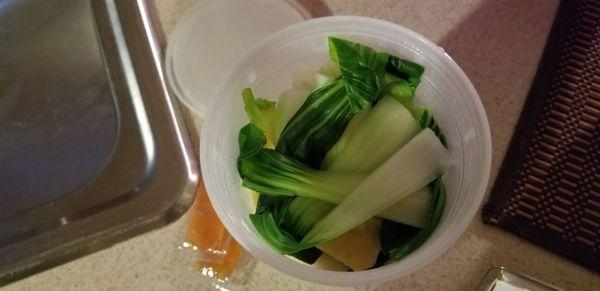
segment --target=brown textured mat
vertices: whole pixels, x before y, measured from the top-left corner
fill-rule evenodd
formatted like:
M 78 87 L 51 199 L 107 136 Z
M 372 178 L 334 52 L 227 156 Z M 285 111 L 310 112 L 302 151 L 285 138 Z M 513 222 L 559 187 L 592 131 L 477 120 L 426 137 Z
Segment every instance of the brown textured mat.
M 483 210 L 484 221 L 502 228 L 598 272 L 600 271 L 600 162 L 599 158 L 600 80 L 600 0 L 566 0 L 561 3 L 536 76 L 490 198 Z

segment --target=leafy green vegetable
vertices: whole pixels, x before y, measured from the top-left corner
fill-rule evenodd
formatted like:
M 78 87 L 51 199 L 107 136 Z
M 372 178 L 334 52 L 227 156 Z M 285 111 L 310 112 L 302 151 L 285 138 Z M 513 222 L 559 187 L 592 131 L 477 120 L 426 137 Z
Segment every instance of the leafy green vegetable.
M 355 113 L 350 105 L 350 99 L 346 91 L 345 83 L 341 78 L 326 84 L 310 94 L 304 103 L 288 123 L 280 135 L 276 150 L 281 153 L 289 155 L 313 168 L 319 168 L 322 159 L 325 154 L 337 140 L 342 133 L 344 129 Z
M 278 251 L 285 254 L 293 254 L 312 247 L 314 245 L 299 242 L 289 233 L 280 227 L 276 221 L 272 213 L 268 212 L 267 213 L 257 214 L 250 214 L 250 220 L 266 242 Z
M 369 173 L 378 167 L 403 146 L 422 129 L 404 105 L 391 96 L 385 96 L 371 109 L 364 113 L 364 117 L 359 115 L 353 119 L 338 141 L 326 155 L 322 165 L 323 169 L 340 172 Z
M 405 106 L 409 108 L 409 110 L 412 109 L 412 104 L 414 93 L 412 89 L 407 81 L 402 79 L 398 79 L 390 82 L 386 84 L 383 91 L 383 96 L 387 95 L 391 96 L 401 103 Z
M 302 197 L 295 197 L 289 204 L 282 224 L 289 232 L 297 238 L 300 239 L 312 228 L 314 224 L 332 210 L 336 205 L 325 201 Z
M 388 54 L 375 52 L 372 48 L 353 42 L 334 37 L 328 37 L 329 50 L 330 58 L 339 65 L 342 78 L 346 83 L 348 94 L 352 97 L 350 105 L 354 108 L 354 112 L 357 112 L 373 102 L 379 95 L 385 83 L 385 66 L 388 59 Z
M 275 140 L 275 126 L 277 121 L 276 102 L 266 100 L 254 97 L 251 88 L 247 88 L 242 91 L 242 98 L 245 104 L 244 108 L 249 119 L 253 123 L 265 133 L 269 141 L 274 142 Z
M 386 66 L 386 71 L 398 77 L 407 81 L 414 92 L 421 81 L 421 77 L 424 72 L 425 68 L 422 66 L 413 62 L 395 57 L 397 56 L 390 55 L 387 61 Z
M 424 129 L 409 142 L 373 172 L 349 195 L 310 230 L 300 243 L 320 244 L 328 241 L 346 232 L 379 213 L 387 207 L 423 187 L 443 173 L 448 160 L 446 149 L 430 129 Z
M 444 146 L 447 146 L 446 139 L 439 126 L 433 117 L 433 115 L 426 107 L 420 107 L 415 110 L 413 114 L 420 124 L 422 128 L 430 128 L 436 135 Z
M 409 139 L 421 128 L 431 128 L 443 143 L 444 137 L 427 109 L 414 107 L 412 100 L 424 70 L 423 66 L 382 53 L 378 53 L 366 46 L 330 36 L 328 40 L 332 60 L 336 63 L 321 69 L 320 74 L 298 73 L 293 83 L 304 89 L 287 92 L 289 104 L 279 104 L 254 97 L 248 88 L 242 93 L 246 112 L 252 123 L 242 128 L 239 138 L 240 150 L 238 169 L 243 179 L 243 185 L 261 193 L 255 214 L 250 215 L 253 224 L 266 241 L 281 253 L 290 254 L 312 264 L 322 252 L 313 247 L 332 238 L 376 214 L 397 217 L 419 227 L 426 226 L 421 230 L 408 226 L 396 227 L 395 239 L 384 239 L 384 252 L 394 259 L 401 258 L 422 244 L 439 222 L 445 203 L 441 181 L 433 194 L 426 187 L 412 194 L 420 185 L 429 181 L 434 173 L 440 174 L 446 159 L 439 145 L 427 145 L 422 142 L 415 146 L 426 153 L 402 149 L 384 162 L 396 149 L 401 147 L 406 141 L 389 144 L 391 136 L 395 141 L 397 131 L 407 133 L 400 139 Z M 368 173 L 377 168 L 366 180 L 364 174 L 343 174 L 319 170 L 325 154 L 334 153 L 354 159 L 356 153 L 360 153 L 360 147 L 366 148 L 364 157 L 355 159 L 359 162 L 346 168 L 351 171 Z M 404 105 L 400 120 L 395 110 L 382 111 L 391 101 Z M 300 107 L 298 95 L 306 96 L 315 86 L 320 86 L 310 94 Z M 263 148 L 268 142 L 277 143 L 276 150 Z M 369 171 L 361 168 L 361 159 L 367 160 Z M 421 214 L 429 202 L 431 207 L 425 218 Z M 355 138 L 344 138 L 345 128 Z M 415 128 L 414 133 L 409 133 L 407 124 Z M 378 106 L 383 104 L 378 115 L 374 114 Z M 430 130 L 426 130 L 429 140 L 433 135 Z M 399 158 L 394 159 L 401 151 L 403 165 Z M 371 141 L 373 146 L 365 145 L 364 140 Z M 409 195 L 403 202 L 392 203 Z M 384 137 L 383 132 L 390 134 Z
M 406 236 L 402 236 L 402 242 L 397 242 L 397 246 L 389 250 L 389 255 L 392 260 L 399 260 L 407 255 L 422 245 L 425 241 L 435 230 L 442 218 L 446 202 L 446 196 L 445 189 L 441 177 L 438 177 L 431 185 L 433 193 L 432 205 L 428 213 L 429 221 L 427 226 L 414 235 L 414 230 L 409 231 Z M 410 240 L 405 238 L 410 235 Z
M 238 168 L 243 179 L 243 185 L 258 192 L 262 192 L 257 207 L 256 213 L 260 213 L 273 206 L 274 218 L 279 222 L 283 221 L 282 217 L 276 214 L 286 207 L 285 198 L 277 196 L 296 196 L 317 198 L 320 200 L 303 199 L 306 203 L 306 209 L 312 200 L 316 209 L 321 209 L 325 207 L 321 205 L 327 201 L 338 204 L 366 178 L 366 174 L 337 173 L 312 169 L 284 155 L 271 150 L 262 148 L 265 142 L 264 134 L 254 124 L 247 124 L 240 132 L 240 140 L 241 154 L 238 163 Z M 424 223 L 419 211 L 427 209 L 431 194 L 426 190 L 420 189 L 397 203 L 393 204 L 379 215 L 385 218 L 423 228 Z M 374 149 L 380 152 L 386 152 L 381 146 Z M 353 169 L 358 169 L 363 164 L 355 164 Z M 357 157 L 350 156 L 351 160 L 362 160 Z M 385 106 L 385 99 L 377 106 Z M 353 172 L 351 168 L 343 168 L 349 172 Z M 369 156 L 362 159 L 368 162 Z M 404 124 L 395 121 L 393 124 Z M 389 102 L 397 102 L 390 98 Z M 375 159 L 377 155 L 370 155 Z M 312 226 L 312 222 L 306 224 Z M 387 139 L 396 138 L 392 136 Z
M 240 154 L 237 160 L 241 160 L 252 156 L 256 154 L 263 148 L 266 143 L 266 138 L 263 132 L 253 123 L 249 123 L 241 129 L 238 138 L 238 142 L 240 150 Z
M 327 240 L 307 240 L 308 235 L 303 235 L 317 223 L 323 223 L 318 220 L 329 212 L 334 206 L 326 202 L 307 198 L 297 197 L 292 200 L 283 200 L 284 206 L 268 208 L 272 211 L 263 212 L 251 215 L 251 219 L 255 227 L 267 242 L 280 252 L 288 254 L 296 254 L 302 259 L 316 258 L 317 254 L 315 250 L 297 254 L 300 251 L 308 249 Z M 386 242 L 382 248 L 388 249 L 392 258 L 400 258 L 416 249 L 433 231 L 441 218 L 445 203 L 445 198 L 440 178 L 434 182 L 434 197 L 432 201 L 432 209 L 428 214 L 429 222 L 423 230 L 418 232 L 418 236 L 413 236 L 418 229 L 410 226 L 401 227 L 401 231 L 389 233 L 396 239 L 382 237 L 382 242 Z M 360 215 L 361 207 L 353 209 L 353 215 L 349 217 L 346 212 L 341 219 L 341 223 Z M 369 208 L 372 204 L 365 204 L 364 208 Z M 366 197 L 371 200 L 377 197 Z M 332 231 L 337 226 L 331 226 Z M 320 206 L 314 202 L 321 202 Z M 438 158 L 435 154 L 431 157 Z M 304 241 L 299 239 L 304 236 Z M 313 256 L 305 256 L 312 253 Z M 265 196 L 269 199 L 274 197 Z M 282 202 L 274 200 L 278 203 Z M 404 230 L 412 230 L 407 232 Z
M 286 196 L 299 196 L 319 199 L 334 203 L 338 203 L 344 199 L 348 193 L 347 189 L 355 189 L 359 183 L 364 180 L 365 175 L 359 174 L 355 174 L 339 173 L 315 170 L 274 150 L 263 148 L 251 156 L 238 160 L 238 170 L 243 180 L 242 185 L 247 188 L 257 191 L 263 195 Z
M 277 103 L 277 114 L 278 118 L 275 127 L 275 136 L 278 140 L 286 125 L 302 105 L 310 94 L 311 91 L 304 89 L 299 89 L 295 88 L 286 90 L 281 93 Z
M 275 209 L 274 213 L 274 217 L 277 222 L 280 223 L 282 222 L 284 212 L 287 208 L 287 204 L 291 201 L 290 197 L 284 196 L 260 195 L 258 199 L 257 207 L 254 214 L 261 214 L 267 212 L 274 212 L 270 210 Z
M 427 212 L 431 204 L 432 196 L 431 187 L 426 186 L 420 189 L 388 207 L 383 211 L 378 214 L 379 217 L 396 222 L 416 227 L 420 229 L 425 227 L 428 222 Z
M 274 248 L 283 253 L 289 254 L 309 264 L 314 263 L 323 252 L 315 247 L 309 247 L 305 248 L 297 246 L 298 242 L 303 235 L 302 230 L 304 223 L 315 224 L 312 220 L 322 217 L 325 214 L 319 214 L 319 205 L 332 205 L 324 201 L 314 199 L 310 199 L 312 201 L 316 201 L 317 208 L 313 209 L 307 209 L 305 214 L 303 208 L 307 203 L 292 203 L 297 200 L 310 200 L 306 198 L 283 196 L 260 195 L 256 213 L 251 216 L 251 220 L 260 234 L 264 236 L 269 235 L 275 236 L 265 240 L 270 244 L 274 241 Z M 273 228 L 269 217 L 265 217 L 265 215 L 271 215 L 278 229 L 265 229 L 265 227 Z M 296 251 L 293 253 L 284 252 L 290 249 Z M 277 247 L 282 244 L 287 246 L 282 249 Z
M 313 168 L 319 168 L 322 160 L 325 155 L 338 139 L 354 115 L 377 100 L 383 88 L 385 80 L 385 66 L 388 54 L 378 53 L 366 46 L 330 36 L 329 41 L 330 57 L 339 65 L 341 72 L 340 77 L 323 85 L 312 93 L 288 123 L 282 132 L 277 145 L 277 151 L 289 155 Z

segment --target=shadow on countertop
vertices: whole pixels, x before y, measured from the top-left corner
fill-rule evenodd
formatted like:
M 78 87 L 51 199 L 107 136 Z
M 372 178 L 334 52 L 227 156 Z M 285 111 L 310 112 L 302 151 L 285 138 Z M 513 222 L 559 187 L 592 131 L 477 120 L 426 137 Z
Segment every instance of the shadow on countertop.
M 559 2 L 555 0 L 549 1 L 533 0 L 529 1 L 511 0 L 499 0 L 497 1 L 483 1 L 445 36 L 438 43 L 461 67 L 473 83 L 479 94 L 488 116 L 493 139 L 493 157 L 492 173 L 488 187 L 488 192 L 494 182 L 515 127 L 518 118 L 536 72 Z M 502 265 L 519 272 L 527 274 L 568 290 L 593 290 L 599 285 L 600 279 L 593 273 L 559 256 L 545 250 L 502 230 L 484 224 L 479 212 L 468 229 L 455 244 L 435 262 L 423 268 L 431 275 L 431 280 L 452 278 L 461 285 L 457 290 L 474 290 L 487 270 L 494 265 Z M 380 286 L 376 290 L 396 290 L 414 280 L 418 280 L 419 276 L 409 276 L 398 281 Z
M 326 3 L 321 0 L 295 0 L 305 9 L 306 9 L 312 18 L 323 17 L 332 15 L 332 12 Z
M 493 138 L 493 158 L 492 173 L 488 187 L 488 195 L 500 167 L 520 113 L 538 66 L 552 22 L 560 1 L 532 1 L 504 0 L 502 1 L 485 1 L 438 43 L 462 68 L 476 87 L 487 113 Z M 593 274 L 580 266 L 508 233 L 482 223 L 479 212 L 461 240 L 485 242 L 491 246 L 466 270 L 458 270 L 463 278 L 470 277 L 460 289 L 465 290 L 473 290 L 487 269 L 494 265 L 502 265 L 567 289 L 592 290 L 598 281 L 593 279 Z

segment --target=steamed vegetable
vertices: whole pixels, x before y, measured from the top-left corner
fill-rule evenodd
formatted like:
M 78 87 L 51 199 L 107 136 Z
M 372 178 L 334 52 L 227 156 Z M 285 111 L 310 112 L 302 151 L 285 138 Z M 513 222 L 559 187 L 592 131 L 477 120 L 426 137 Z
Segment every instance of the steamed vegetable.
M 302 197 L 297 197 L 290 201 L 286 208 L 285 216 L 282 225 L 292 233 L 296 237 L 300 239 L 311 229 L 314 224 L 332 210 L 335 206 L 335 204 L 319 200 Z
M 354 114 L 346 89 L 344 80 L 339 79 L 326 84 L 310 94 L 305 102 L 287 124 L 281 133 L 276 149 L 279 152 L 288 155 L 309 166 L 315 168 L 319 168 L 321 159 L 329 149 L 335 143 Z
M 386 70 L 390 73 L 400 78 L 408 81 L 413 91 L 417 88 L 421 81 L 421 77 L 424 72 L 425 68 L 413 62 L 401 59 L 395 56 L 389 56 L 386 65 Z
M 423 128 L 430 128 L 436 135 L 440 140 L 446 147 L 446 139 L 434 118 L 432 113 L 428 109 L 424 107 L 418 107 L 414 112 L 415 117 L 419 122 Z
M 398 201 L 428 184 L 443 173 L 448 160 L 446 149 L 430 129 L 424 129 L 408 143 L 372 173 L 347 197 L 321 220 L 315 224 L 311 230 L 305 235 L 301 242 L 309 244 L 320 244 L 328 241 L 342 234 L 384 210 L 388 206 Z
M 285 126 L 302 105 L 305 99 L 309 96 L 311 91 L 306 89 L 298 88 L 292 88 L 294 89 L 289 89 L 281 93 L 277 103 L 277 118 L 274 125 L 275 129 L 275 136 L 278 140 Z
M 253 123 L 263 131 L 269 141 L 274 142 L 275 140 L 275 123 L 277 119 L 276 108 L 276 103 L 271 101 L 254 97 L 252 91 L 248 88 L 243 90 L 242 96 L 245 106 L 244 108 L 250 121 Z
M 341 78 L 345 81 L 347 90 L 350 97 L 350 101 L 355 113 L 359 111 L 376 100 L 385 84 L 385 65 L 389 57 L 387 53 L 380 52 L 376 52 L 371 48 L 358 43 L 350 42 L 339 38 L 329 37 L 328 40 L 330 57 L 339 66 L 341 73 Z
M 289 155 L 313 168 L 318 168 L 324 156 L 337 140 L 347 125 L 355 114 L 369 105 L 377 99 L 384 85 L 385 66 L 388 56 L 384 53 L 378 53 L 368 47 L 355 43 L 351 43 L 337 38 L 329 37 L 330 55 L 333 61 L 340 66 L 341 76 L 312 92 L 304 103 L 288 123 L 282 132 L 276 148 L 278 152 Z
M 433 196 L 431 202 L 431 207 L 427 213 L 427 217 L 428 223 L 426 227 L 422 229 L 414 236 L 409 239 L 405 242 L 397 245 L 388 252 L 391 259 L 395 260 L 399 260 L 407 255 L 423 244 L 427 238 L 431 235 L 441 220 L 446 202 L 446 194 L 444 185 L 441 178 L 437 178 L 432 184 L 432 190 Z
M 238 159 L 238 170 L 243 180 L 242 185 L 264 195 L 285 196 L 300 196 L 319 199 L 333 203 L 340 203 L 349 193 L 346 189 L 354 189 L 364 180 L 365 176 L 361 174 L 351 174 L 314 170 L 293 159 L 273 150 L 262 148 L 257 149 L 245 146 L 242 153 L 243 158 Z M 247 136 L 250 131 L 256 131 L 253 124 L 249 124 L 242 131 L 241 136 Z M 255 142 L 254 147 L 260 144 Z M 339 185 L 345 185 L 345 189 Z
M 426 186 L 409 195 L 405 198 L 391 205 L 377 215 L 378 217 L 385 218 L 394 222 L 401 223 L 419 228 L 424 228 L 427 224 L 429 220 L 427 213 L 428 209 L 430 208 L 433 194 L 430 186 Z
M 288 232 L 280 229 L 273 213 L 263 213 L 251 215 L 251 219 L 259 231 L 268 242 L 277 249 L 284 253 L 294 253 L 329 241 L 350 230 L 384 210 L 386 206 L 392 204 L 426 185 L 442 173 L 447 160 L 446 150 L 431 130 L 425 129 L 375 171 L 355 190 L 337 206 L 310 228 L 308 232 L 300 241 Z M 398 169 L 403 175 L 394 175 Z
M 302 71 L 295 74 L 293 80 L 293 88 L 282 92 L 278 100 L 277 107 L 277 115 L 278 117 L 275 126 L 275 135 L 278 139 L 285 126 L 301 106 L 309 95 L 316 89 L 329 82 L 334 80 L 338 76 L 332 76 L 310 71 Z
M 243 180 L 243 186 L 268 196 L 285 196 L 303 198 L 306 209 L 331 209 L 335 205 L 340 203 L 367 178 L 367 174 L 355 173 L 348 173 L 314 170 L 293 159 L 273 150 L 262 148 L 267 141 L 259 129 L 254 124 L 247 124 L 240 132 L 240 157 L 238 161 L 238 169 Z M 422 215 L 414 212 L 426 211 L 429 204 L 430 193 L 426 190 L 420 189 L 414 194 L 390 206 L 377 216 L 420 227 L 424 226 Z M 300 219 L 300 223 L 311 225 L 314 223 L 308 223 L 302 220 L 313 216 L 307 215 L 302 218 L 296 217 L 292 219 Z M 327 207 L 323 202 L 329 202 Z M 312 200 L 307 198 L 314 198 L 319 200 Z M 407 208 L 411 211 L 403 211 Z M 412 197 L 416 195 L 420 197 Z
M 420 125 L 403 105 L 391 96 L 385 96 L 374 107 L 366 112 L 364 118 L 352 120 L 351 124 L 357 122 L 356 126 L 349 126 L 339 140 L 327 154 L 321 168 L 338 172 L 348 172 L 369 173 L 379 166 L 401 147 L 417 134 L 421 129 Z
M 318 72 L 300 71 L 293 76 L 293 88 L 282 93 L 277 106 L 272 102 L 254 98 L 248 88 L 245 92 L 246 111 L 251 122 L 240 131 L 238 169 L 244 186 L 260 193 L 255 213 L 250 215 L 254 227 L 269 244 L 282 253 L 292 255 L 310 264 L 318 260 L 344 271 L 341 263 L 355 270 L 362 270 L 404 257 L 422 244 L 435 229 L 441 218 L 445 204 L 445 194 L 440 177 L 449 161 L 442 132 L 428 109 L 413 105 L 414 92 L 421 81 L 424 68 L 418 64 L 376 51 L 363 45 L 330 36 L 328 42 L 332 62 L 320 68 Z

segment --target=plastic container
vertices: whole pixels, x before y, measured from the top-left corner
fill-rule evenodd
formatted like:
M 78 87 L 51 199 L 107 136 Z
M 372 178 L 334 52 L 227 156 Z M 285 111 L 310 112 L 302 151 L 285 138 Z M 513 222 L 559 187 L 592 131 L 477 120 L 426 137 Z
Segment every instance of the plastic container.
M 421 35 L 395 24 L 370 18 L 346 16 L 335 16 L 310 20 L 288 27 L 270 36 L 255 47 L 232 69 L 221 83 L 202 128 L 201 147 L 201 164 L 203 175 L 211 201 L 217 213 L 229 231 L 240 244 L 258 259 L 285 273 L 305 280 L 332 285 L 353 285 L 376 284 L 405 276 L 424 266 L 439 256 L 454 243 L 467 227 L 481 204 L 489 177 L 491 162 L 491 137 L 486 114 L 475 89 L 460 67 L 439 47 Z M 363 43 L 381 51 L 385 51 L 421 64 L 426 68 L 423 80 L 416 93 L 417 102 L 425 104 L 434 114 L 446 136 L 453 162 L 444 179 L 448 194 L 447 204 L 442 221 L 435 232 L 421 247 L 399 262 L 371 270 L 355 272 L 338 272 L 322 270 L 290 259 L 278 253 L 262 240 L 249 220 L 249 197 L 243 189 L 236 168 L 236 159 L 239 153 L 237 140 L 239 129 L 248 122 L 244 112 L 240 92 L 245 87 L 253 88 L 257 96 L 275 100 L 281 91 L 291 87 L 292 73 L 299 70 L 315 70 L 328 59 L 326 37 L 331 35 L 338 36 Z
M 198 117 L 203 118 L 210 102 L 213 98 L 219 82 L 224 76 L 232 65 L 239 61 L 240 57 L 258 42 L 275 32 L 290 25 L 310 18 L 309 13 L 300 5 L 292 0 L 201 0 L 183 16 L 182 20 L 178 23 L 170 38 L 165 57 L 165 70 L 170 87 L 173 92 L 186 106 L 194 111 Z

